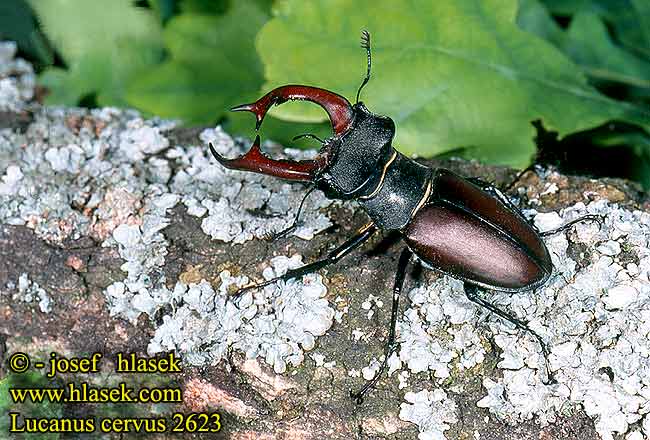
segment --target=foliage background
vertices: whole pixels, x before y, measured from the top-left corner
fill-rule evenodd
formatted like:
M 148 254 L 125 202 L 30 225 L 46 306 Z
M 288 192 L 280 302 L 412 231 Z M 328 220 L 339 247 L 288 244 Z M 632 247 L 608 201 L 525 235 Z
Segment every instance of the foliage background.
M 450 154 L 523 168 L 533 160 L 535 130 L 531 122 L 539 119 L 546 129 L 558 132 L 558 139 L 545 135 L 540 160 L 560 166 L 564 172 L 630 177 L 650 188 L 650 2 L 643 0 L 453 0 L 396 2 L 388 0 L 232 0 L 112 0 L 106 3 L 83 0 L 4 0 L 0 5 L 0 38 L 17 40 L 22 55 L 36 64 L 41 84 L 48 89 L 47 104 L 136 107 L 147 114 L 182 119 L 187 125 L 223 123 L 230 132 L 251 136 L 254 125 L 252 117 L 228 114 L 230 106 L 255 100 L 275 85 L 301 83 L 329 88 L 353 100 L 365 70 L 365 56 L 358 43 L 361 29 L 369 30 L 373 39 L 373 76 L 361 97 L 372 111 L 391 116 L 398 125 L 396 145 L 403 152 L 423 156 Z M 324 113 L 312 105 L 293 103 L 275 109 L 263 124 L 262 135 L 290 145 L 292 136 L 308 131 L 326 137 L 329 133 Z M 313 141 L 300 141 L 299 146 L 315 147 Z

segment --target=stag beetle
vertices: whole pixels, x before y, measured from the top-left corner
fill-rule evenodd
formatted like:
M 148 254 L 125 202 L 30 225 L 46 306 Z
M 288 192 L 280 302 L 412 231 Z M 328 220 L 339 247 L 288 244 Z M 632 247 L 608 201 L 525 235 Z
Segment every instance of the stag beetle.
M 357 200 L 370 218 L 370 222 L 349 239 L 322 259 L 293 270 L 280 277 L 245 287 L 234 295 L 282 280 L 298 277 L 337 262 L 365 242 L 378 231 L 398 231 L 406 245 L 399 258 L 393 290 L 391 322 L 382 365 L 373 378 L 351 396 L 360 403 L 365 393 L 373 387 L 386 369 L 388 359 L 396 347 L 395 332 L 400 295 L 403 287 L 407 266 L 414 254 L 425 267 L 462 280 L 468 299 L 533 335 L 538 341 L 547 360 L 548 351 L 542 338 L 522 321 L 505 312 L 478 295 L 478 288 L 516 293 L 537 288 L 548 280 L 553 270 L 551 258 L 542 237 L 565 229 L 575 223 L 595 216 L 585 216 L 555 230 L 541 233 L 529 223 L 505 195 L 494 186 L 475 178 L 466 179 L 446 169 L 427 167 L 405 156 L 393 148 L 392 142 L 395 132 L 395 124 L 391 118 L 371 113 L 359 99 L 361 91 L 370 79 L 371 65 L 370 34 L 363 30 L 362 47 L 367 51 L 367 73 L 358 90 L 356 103 L 352 106 L 346 98 L 328 90 L 304 85 L 287 85 L 276 88 L 255 102 L 234 107 L 232 111 L 248 111 L 256 115 L 256 131 L 260 127 L 269 107 L 291 100 L 306 100 L 320 105 L 328 113 L 334 135 L 323 141 L 318 155 L 313 161 L 272 160 L 261 152 L 259 134 L 247 154 L 234 159 L 228 159 L 220 155 L 210 143 L 210 149 L 217 161 L 226 168 L 255 172 L 297 182 L 306 182 L 312 185 L 305 198 L 317 187 L 330 199 Z M 281 236 L 296 227 L 302 206 L 302 202 L 292 226 L 277 235 Z M 547 376 L 553 380 L 547 364 Z

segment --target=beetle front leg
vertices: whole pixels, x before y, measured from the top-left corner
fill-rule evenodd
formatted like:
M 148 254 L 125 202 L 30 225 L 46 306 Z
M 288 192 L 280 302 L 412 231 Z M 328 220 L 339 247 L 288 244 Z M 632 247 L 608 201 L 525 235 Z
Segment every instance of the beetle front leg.
M 478 294 L 478 287 L 468 283 L 464 283 L 464 290 L 467 298 L 474 303 L 483 307 L 498 316 L 515 325 L 515 327 L 528 332 L 536 338 L 541 347 L 545 362 L 548 380 L 548 384 L 556 383 L 549 366 L 548 359 L 549 351 L 546 344 L 538 333 L 528 327 L 527 323 L 498 308 L 498 307 L 482 298 Z
M 281 238 L 286 236 L 293 231 L 298 227 L 300 215 L 302 211 L 304 204 L 306 200 L 309 196 L 316 188 L 316 186 L 311 186 L 301 201 L 298 208 L 297 213 L 291 225 L 288 227 L 276 233 L 269 234 L 268 239 L 269 241 L 273 241 Z
M 253 284 L 245 287 L 234 293 L 232 297 L 237 297 L 249 290 L 261 288 L 281 280 L 285 281 L 294 278 L 298 278 L 318 270 L 329 265 L 334 264 L 367 241 L 378 229 L 372 222 L 360 229 L 359 233 L 328 254 L 325 258 L 295 269 L 288 270 L 285 274 L 260 283 Z
M 396 325 L 399 308 L 399 301 L 405 280 L 406 270 L 412 254 L 411 250 L 406 248 L 401 253 L 396 274 L 393 290 L 393 294 L 391 316 L 391 321 L 389 333 L 384 352 L 384 359 L 380 367 L 371 380 L 364 385 L 359 391 L 350 393 L 351 397 L 359 404 L 363 403 L 363 397 L 369 390 L 373 388 L 386 370 L 388 365 L 388 359 L 392 354 L 396 347 Z

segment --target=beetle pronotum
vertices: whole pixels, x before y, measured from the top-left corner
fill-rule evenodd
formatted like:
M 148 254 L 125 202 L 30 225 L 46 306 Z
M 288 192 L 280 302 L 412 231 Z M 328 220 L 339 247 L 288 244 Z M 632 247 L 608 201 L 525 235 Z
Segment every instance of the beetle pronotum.
M 226 168 L 256 172 L 292 181 L 311 183 L 312 189 L 319 188 L 331 199 L 357 200 L 371 221 L 353 236 L 322 259 L 289 271 L 283 276 L 243 288 L 237 294 L 282 280 L 298 277 L 335 263 L 365 242 L 378 231 L 398 231 L 407 245 L 400 255 L 393 290 L 391 322 L 383 363 L 375 376 L 358 391 L 351 394 L 359 403 L 367 391 L 373 387 L 387 367 L 387 360 L 395 348 L 395 330 L 400 298 L 408 265 L 414 254 L 424 266 L 464 281 L 465 293 L 470 300 L 537 337 L 546 359 L 548 352 L 543 339 L 524 323 L 478 295 L 478 288 L 514 293 L 534 289 L 544 284 L 552 273 L 553 265 L 542 237 L 565 229 L 578 221 L 595 218 L 587 215 L 556 230 L 540 234 L 496 187 L 476 179 L 465 179 L 443 168 L 431 169 L 405 156 L 391 146 L 396 127 L 391 118 L 371 113 L 359 99 L 361 91 L 370 78 L 371 66 L 370 35 L 364 30 L 361 44 L 367 50 L 367 73 L 357 93 L 357 102 L 353 105 L 344 97 L 324 89 L 302 85 L 288 85 L 276 88 L 255 102 L 234 107 L 232 111 L 248 111 L 255 114 L 257 131 L 270 107 L 291 100 L 307 100 L 320 105 L 327 113 L 332 124 L 333 136 L 323 141 L 317 159 L 304 161 L 274 160 L 261 153 L 259 134 L 250 149 L 244 156 L 233 159 L 225 159 L 210 145 L 212 155 Z M 278 234 L 283 235 L 296 226 L 302 203 L 292 227 Z

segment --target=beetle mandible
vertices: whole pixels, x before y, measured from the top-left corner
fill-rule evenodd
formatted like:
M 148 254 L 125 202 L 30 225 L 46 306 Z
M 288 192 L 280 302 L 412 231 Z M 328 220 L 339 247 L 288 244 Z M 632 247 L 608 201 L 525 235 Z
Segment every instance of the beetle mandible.
M 478 295 L 478 288 L 516 293 L 537 288 L 548 280 L 553 270 L 553 264 L 542 237 L 565 229 L 575 223 L 596 216 L 584 216 L 555 230 L 541 233 L 529 223 L 507 197 L 494 186 L 475 178 L 466 179 L 446 169 L 427 167 L 403 155 L 392 146 L 396 126 L 391 118 L 371 113 L 358 97 L 370 78 L 371 66 L 370 34 L 362 31 L 362 46 L 367 52 L 367 73 L 358 90 L 356 103 L 352 105 L 346 98 L 328 90 L 304 85 L 287 85 L 276 88 L 255 102 L 234 107 L 231 111 L 250 111 L 256 116 L 257 131 L 270 107 L 291 100 L 312 101 L 325 109 L 332 124 L 333 136 L 323 141 L 318 155 L 313 161 L 272 160 L 261 152 L 259 134 L 247 154 L 234 159 L 223 158 L 210 144 L 211 153 L 225 168 L 255 172 L 297 182 L 306 182 L 312 185 L 305 198 L 317 187 L 330 199 L 357 200 L 371 220 L 354 236 L 328 254 L 325 258 L 289 271 L 283 276 L 243 288 L 235 294 L 313 272 L 338 261 L 365 242 L 378 231 L 398 231 L 407 245 L 400 255 L 393 290 L 391 322 L 382 365 L 373 378 L 351 396 L 360 403 L 365 393 L 373 387 L 386 369 L 388 359 L 396 347 L 395 332 L 400 295 L 403 287 L 407 266 L 414 254 L 425 267 L 462 280 L 468 299 L 533 335 L 538 340 L 546 361 L 548 350 L 542 338 L 524 323 Z M 277 235 L 283 236 L 297 225 L 302 202 L 292 226 Z M 552 380 L 550 369 L 546 366 L 548 377 Z

